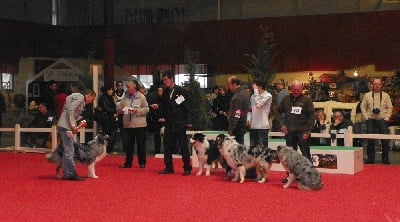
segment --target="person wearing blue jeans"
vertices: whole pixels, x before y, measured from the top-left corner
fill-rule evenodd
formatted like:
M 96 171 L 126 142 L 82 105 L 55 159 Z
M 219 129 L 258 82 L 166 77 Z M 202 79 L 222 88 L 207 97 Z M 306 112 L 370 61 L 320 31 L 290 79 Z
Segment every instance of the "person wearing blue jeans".
M 96 93 L 91 89 L 87 89 L 82 93 L 73 93 L 67 97 L 62 112 L 58 121 L 57 127 L 60 137 L 61 141 L 61 145 L 63 149 L 62 162 L 62 166 L 64 173 L 62 178 L 66 180 L 80 181 L 85 180 L 81 177 L 76 174 L 76 168 L 74 162 L 74 145 L 73 134 L 76 134 L 78 132 L 79 128 L 77 121 L 83 110 L 86 104 L 92 104 L 96 97 Z

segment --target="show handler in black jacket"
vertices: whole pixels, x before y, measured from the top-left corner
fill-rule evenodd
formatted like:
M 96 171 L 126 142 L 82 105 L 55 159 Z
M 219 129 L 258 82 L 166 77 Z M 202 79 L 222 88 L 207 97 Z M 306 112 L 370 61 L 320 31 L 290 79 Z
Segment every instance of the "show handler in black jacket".
M 230 136 L 235 136 L 235 140 L 240 144 L 244 144 L 244 136 L 247 130 L 246 122 L 247 120 L 247 114 L 250 107 L 250 97 L 246 90 L 241 86 L 241 82 L 236 76 L 232 76 L 227 79 L 227 87 L 233 95 L 230 104 L 229 112 L 227 117 L 229 123 L 228 128 L 228 132 Z
M 164 109 L 163 118 L 166 120 L 165 125 L 164 140 L 165 144 L 164 153 L 164 160 L 165 168 L 158 174 L 173 174 L 174 172 L 172 157 L 172 153 L 178 144 L 182 156 L 184 172 L 183 175 L 186 176 L 190 175 L 192 168 L 190 164 L 190 158 L 188 142 L 188 138 L 186 134 L 186 127 L 190 128 L 192 124 L 191 112 L 189 106 L 189 96 L 183 88 L 174 83 L 174 73 L 168 71 L 163 74 L 162 80 L 166 88 L 164 95 L 163 105 Z
M 281 132 L 285 134 L 286 144 L 288 146 L 293 147 L 293 149 L 297 150 L 297 146 L 299 146 L 303 156 L 304 156 L 312 162 L 311 158 L 310 149 L 310 134 L 313 128 L 315 120 L 315 115 L 314 106 L 310 98 L 305 96 L 302 94 L 303 86 L 301 82 L 296 80 L 291 83 L 291 94 L 284 97 L 278 108 L 278 111 L 280 115 L 281 128 Z

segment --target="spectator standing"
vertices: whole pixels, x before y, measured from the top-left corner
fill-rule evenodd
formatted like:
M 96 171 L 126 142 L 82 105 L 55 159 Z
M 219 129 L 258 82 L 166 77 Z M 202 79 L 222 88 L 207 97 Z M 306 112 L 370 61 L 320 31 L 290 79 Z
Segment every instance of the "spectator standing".
M 372 83 L 372 90 L 365 94 L 360 107 L 363 115 L 366 120 L 367 128 L 367 133 L 370 134 L 378 133 L 379 134 L 389 134 L 388 122 L 392 113 L 393 107 L 390 96 L 385 92 L 382 91 L 382 82 L 380 78 L 375 78 Z M 365 160 L 365 164 L 371 164 L 375 163 L 375 139 L 368 139 L 367 150 L 367 159 Z M 386 164 L 390 164 L 388 153 L 389 151 L 389 140 L 381 140 L 382 148 L 382 163 Z
M 114 145 L 115 141 L 117 125 L 116 124 L 116 116 L 117 118 L 116 106 L 114 100 L 114 91 L 113 87 L 106 88 L 102 87 L 101 89 L 102 95 L 99 97 L 97 109 L 98 109 L 102 110 L 104 114 L 104 118 L 100 121 L 99 122 L 101 128 L 104 135 L 108 135 L 110 138 L 109 142 L 107 145 L 107 153 L 109 153 L 113 152 Z
M 117 108 L 120 107 L 120 102 L 121 104 L 122 99 L 125 95 L 125 91 L 123 87 L 123 82 L 121 81 L 116 81 L 116 88 L 114 92 L 114 100 Z M 118 114 L 117 119 L 117 136 L 116 136 L 117 138 L 119 134 L 120 136 L 123 129 L 123 114 Z M 117 142 L 117 139 L 116 140 Z
M 212 91 L 210 95 L 209 102 L 211 106 L 213 105 L 214 101 L 218 95 L 219 93 L 219 88 L 218 86 L 214 86 L 212 89 Z
M 266 89 L 266 83 L 261 81 L 255 80 L 252 85 L 254 93 L 250 99 L 250 109 L 247 115 L 247 123 L 250 128 L 250 147 L 260 146 L 264 147 L 268 147 L 268 133 L 270 128 L 269 124 L 269 120 L 268 118 L 271 106 L 272 100 L 272 96 Z
M 56 117 L 57 121 L 59 119 L 63 109 L 63 107 L 65 103 L 66 99 L 68 95 L 68 89 L 66 84 L 60 84 L 59 88 L 58 86 L 58 91 L 54 98 L 55 99 L 56 109 Z
M 162 153 L 161 152 L 161 129 L 165 124 L 165 120 L 162 116 L 163 110 L 163 105 L 164 87 L 160 85 L 160 86 L 157 87 L 157 91 L 149 97 L 148 103 L 149 103 L 150 108 L 148 121 L 149 129 L 150 132 L 154 133 L 154 154 Z
M 393 110 L 389 121 L 389 125 L 393 126 L 397 126 L 400 125 L 400 97 L 393 99 Z
M 213 103 L 212 110 L 215 114 L 215 116 L 213 128 L 215 130 L 220 130 L 227 131 L 228 129 L 228 124 L 227 115 L 229 111 L 229 109 L 231 98 L 227 91 L 226 87 L 222 86 L 219 87 L 219 92 Z
M 210 127 L 213 129 L 215 129 L 216 121 L 216 114 L 217 113 L 213 112 L 213 107 L 215 100 L 219 94 L 219 88 L 218 86 L 214 86 L 212 89 L 211 93 L 206 95 L 206 102 L 205 100 L 206 108 L 206 112 L 208 113 L 210 121 Z
M 283 98 L 289 94 L 285 86 L 285 82 L 283 79 L 279 79 L 275 84 L 275 88 L 278 93 L 276 97 L 276 99 L 272 105 L 272 113 L 274 116 L 272 123 L 272 130 L 273 132 L 277 132 L 281 131 L 281 125 L 279 119 L 279 114 L 278 110 L 277 110 Z
M 3 113 L 7 112 L 6 111 L 6 103 L 5 98 L 2 92 L 0 92 L 0 126 L 4 126 L 2 124 L 2 119 Z M 1 141 L 2 139 L 1 138 L 2 134 L 0 131 L 0 144 L 1 146 Z
M 55 96 L 57 95 L 58 91 L 58 85 L 56 81 L 52 80 L 50 80 L 47 85 L 48 88 L 47 89 L 43 95 L 42 100 L 42 102 L 46 103 L 48 111 L 52 113 L 56 113 L 56 105 Z
M 351 120 L 347 119 L 344 118 L 343 112 L 339 111 L 335 111 L 333 114 L 333 118 L 334 120 L 330 126 L 330 131 L 335 130 L 337 134 L 345 134 L 343 133 L 347 130 L 349 126 L 353 126 L 353 124 Z M 337 146 L 344 146 L 344 139 L 342 138 L 338 139 L 337 140 Z
M 174 170 L 172 158 L 172 154 L 177 145 L 179 146 L 182 156 L 184 172 L 183 175 L 186 176 L 190 175 L 192 168 L 190 164 L 190 157 L 188 143 L 188 138 L 186 134 L 186 128 L 192 127 L 191 111 L 189 107 L 190 103 L 190 98 L 183 88 L 175 84 L 174 79 L 174 73 L 168 71 L 163 73 L 162 79 L 166 89 L 164 95 L 163 106 L 164 108 L 163 117 L 166 121 L 164 137 L 165 146 L 164 153 L 164 160 L 165 168 L 158 174 L 173 174 Z
M 295 151 L 299 145 L 302 155 L 304 156 L 312 162 L 310 151 L 310 134 L 314 126 L 315 120 L 315 115 L 314 106 L 310 98 L 302 94 L 303 86 L 301 82 L 296 80 L 291 83 L 291 94 L 284 97 L 279 106 L 278 111 L 280 114 L 281 131 L 285 136 L 287 146 L 293 147 Z
M 123 82 L 121 81 L 116 81 L 116 88 L 114 94 L 115 92 L 115 98 L 116 96 L 115 100 L 116 106 L 119 107 L 122 99 L 125 95 L 125 91 L 123 87 Z
M 244 136 L 247 130 L 247 125 L 246 127 L 247 119 L 247 113 L 249 109 L 250 105 L 250 99 L 249 94 L 241 85 L 241 81 L 236 76 L 232 76 L 227 79 L 227 87 L 233 95 L 230 104 L 229 112 L 228 117 L 228 134 L 235 137 L 236 141 L 241 144 L 244 144 Z
M 276 84 L 276 88 L 278 92 L 277 101 L 277 105 L 279 106 L 284 97 L 285 97 L 290 93 L 287 90 L 285 85 L 286 85 L 284 80 L 283 79 L 279 79 Z
M 123 135 L 122 137 L 124 149 L 126 153 L 125 162 L 119 168 L 132 168 L 132 164 L 134 152 L 134 146 L 137 141 L 137 147 L 138 163 L 140 168 L 145 168 L 146 162 L 146 133 L 147 127 L 146 116 L 149 111 L 149 107 L 146 98 L 143 94 L 138 91 L 139 83 L 135 80 L 129 80 L 126 84 L 127 91 L 125 95 L 122 99 L 118 112 L 123 114 Z
M 92 104 L 97 94 L 92 89 L 86 89 L 83 94 L 79 93 L 73 93 L 67 97 L 66 102 L 63 108 L 57 127 L 58 131 L 61 141 L 61 145 L 63 149 L 62 162 L 62 167 L 64 172 L 63 179 L 68 180 L 80 181 L 84 180 L 82 177 L 78 176 L 74 162 L 74 145 L 73 134 L 76 134 L 79 130 L 77 121 L 81 114 L 86 104 Z
M 141 83 L 139 83 L 139 92 L 146 96 L 148 92 L 147 91 L 147 90 L 143 84 Z

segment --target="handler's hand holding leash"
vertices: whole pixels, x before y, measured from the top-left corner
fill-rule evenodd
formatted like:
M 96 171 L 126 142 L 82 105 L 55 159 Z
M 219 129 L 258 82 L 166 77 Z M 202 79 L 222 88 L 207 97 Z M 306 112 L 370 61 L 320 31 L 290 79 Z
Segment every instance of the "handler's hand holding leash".
M 68 137 L 72 137 L 74 133 L 75 134 L 76 134 L 80 128 L 86 128 L 87 126 L 88 125 L 86 120 L 81 120 L 79 123 L 79 125 L 75 127 L 76 126 L 72 127 L 72 130 L 71 131 L 67 131 L 67 135 Z

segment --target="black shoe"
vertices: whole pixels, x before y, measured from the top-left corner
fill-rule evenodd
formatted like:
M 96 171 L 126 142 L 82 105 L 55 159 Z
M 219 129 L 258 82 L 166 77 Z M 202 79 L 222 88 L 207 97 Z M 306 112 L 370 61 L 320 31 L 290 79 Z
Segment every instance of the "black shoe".
M 145 166 L 146 165 L 142 164 L 138 167 L 141 168 L 145 168 Z
M 383 162 L 381 163 L 386 164 L 390 164 L 389 160 L 387 159 L 385 159 L 381 161 Z
M 368 159 L 366 160 L 365 160 L 364 164 L 373 164 L 376 162 L 374 160 Z
M 166 168 L 158 172 L 158 174 L 173 174 L 174 172 L 174 170 Z
M 132 168 L 132 165 L 127 164 L 123 164 L 118 167 L 120 168 Z
M 281 180 L 281 182 L 286 184 L 288 182 L 288 178 L 285 178 Z
M 74 175 L 67 177 L 66 177 L 61 178 L 65 180 L 76 181 L 84 181 L 84 178 L 81 177 L 75 174 L 76 175 Z
M 183 176 L 187 176 L 191 175 L 191 170 L 184 170 Z

